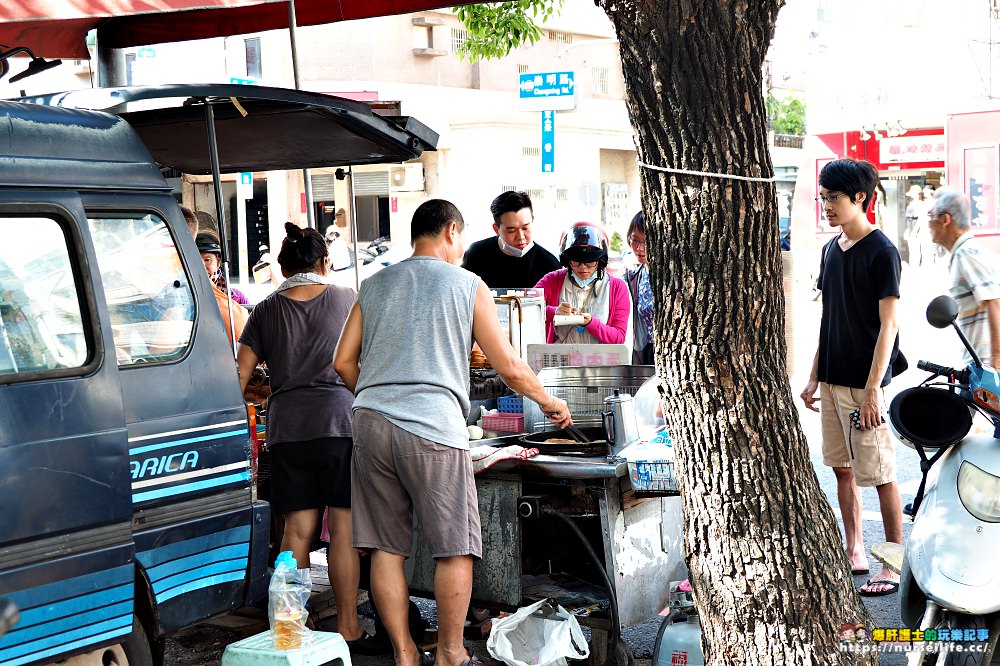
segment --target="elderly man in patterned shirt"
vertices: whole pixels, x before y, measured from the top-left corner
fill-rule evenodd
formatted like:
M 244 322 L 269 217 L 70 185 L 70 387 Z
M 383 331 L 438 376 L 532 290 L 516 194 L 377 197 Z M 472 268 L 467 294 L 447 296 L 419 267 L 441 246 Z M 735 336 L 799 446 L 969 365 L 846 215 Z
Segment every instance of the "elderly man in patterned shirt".
M 951 252 L 949 267 L 952 283 L 949 291 L 958 303 L 958 324 L 984 364 L 994 367 L 1000 362 L 1000 259 L 983 245 L 970 230 L 970 204 L 965 195 L 951 188 L 941 188 L 937 192 L 934 204 L 929 212 L 929 226 L 932 240 Z M 972 358 L 966 353 L 966 363 Z

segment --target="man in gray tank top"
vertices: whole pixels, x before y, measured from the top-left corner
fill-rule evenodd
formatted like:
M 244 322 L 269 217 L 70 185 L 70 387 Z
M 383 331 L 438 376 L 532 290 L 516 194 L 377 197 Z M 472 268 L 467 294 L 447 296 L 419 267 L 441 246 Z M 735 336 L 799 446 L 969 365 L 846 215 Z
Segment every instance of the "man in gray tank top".
M 408 632 L 408 589 L 402 565 L 412 552 L 412 514 L 416 514 L 429 549 L 436 560 L 435 589 L 439 624 L 437 666 L 475 666 L 463 643 L 463 627 L 471 596 L 473 560 L 481 556 L 482 546 L 476 489 L 469 455 L 466 418 L 469 408 L 469 360 L 474 340 L 509 387 L 539 404 L 553 423 L 561 427 L 573 423 L 565 402 L 548 394 L 530 368 L 519 357 L 502 331 L 491 292 L 479 277 L 457 266 L 464 254 L 464 219 L 456 207 L 445 200 L 429 200 L 416 209 L 411 224 L 413 256 L 366 279 L 345 324 L 334 360 L 335 370 L 356 396 L 354 404 L 354 447 L 352 470 L 353 539 L 355 547 L 372 550 L 372 596 L 392 640 L 398 666 L 418 666 L 422 659 Z

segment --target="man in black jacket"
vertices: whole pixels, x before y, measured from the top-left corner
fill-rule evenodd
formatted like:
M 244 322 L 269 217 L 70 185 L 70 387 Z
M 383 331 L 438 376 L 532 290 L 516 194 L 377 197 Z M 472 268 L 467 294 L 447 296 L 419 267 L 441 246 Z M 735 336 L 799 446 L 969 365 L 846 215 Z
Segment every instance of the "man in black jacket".
M 559 261 L 552 253 L 532 242 L 532 224 L 534 220 L 532 204 L 529 196 L 523 192 L 506 191 L 495 198 L 490 207 L 494 221 L 493 228 L 497 236 L 472 243 L 465 252 L 462 267 L 480 276 L 489 288 L 531 288 L 547 273 L 561 268 Z

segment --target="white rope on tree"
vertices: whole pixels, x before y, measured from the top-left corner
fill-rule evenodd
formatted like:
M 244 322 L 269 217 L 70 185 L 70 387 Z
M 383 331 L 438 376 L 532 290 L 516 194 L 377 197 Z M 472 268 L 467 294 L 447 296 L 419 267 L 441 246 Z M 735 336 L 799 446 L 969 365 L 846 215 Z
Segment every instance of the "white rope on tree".
M 649 169 L 668 173 L 728 179 L 756 182 L 761 182 L 768 183 L 776 181 L 776 176 L 766 177 L 747 176 L 732 174 L 728 174 L 663 167 L 647 164 L 638 159 L 637 164 L 641 167 Z

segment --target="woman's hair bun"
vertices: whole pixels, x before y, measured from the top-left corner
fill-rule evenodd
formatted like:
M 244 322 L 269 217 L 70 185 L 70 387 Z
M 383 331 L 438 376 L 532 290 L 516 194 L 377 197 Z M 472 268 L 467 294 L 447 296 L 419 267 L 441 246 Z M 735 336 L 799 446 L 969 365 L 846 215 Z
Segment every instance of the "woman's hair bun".
M 277 260 L 282 269 L 291 272 L 302 272 L 316 267 L 318 262 L 324 259 L 328 253 L 327 245 L 324 237 L 313 228 L 303 228 L 291 222 L 285 222 L 286 237 L 283 241 Z
M 284 226 L 285 226 L 286 235 L 289 241 L 294 242 L 302 239 L 303 235 L 303 229 L 297 225 L 291 222 L 286 222 Z

